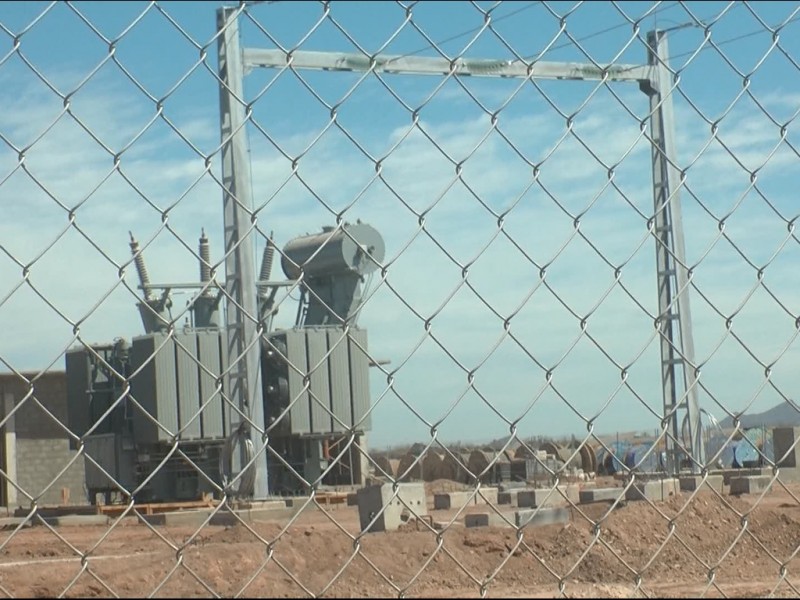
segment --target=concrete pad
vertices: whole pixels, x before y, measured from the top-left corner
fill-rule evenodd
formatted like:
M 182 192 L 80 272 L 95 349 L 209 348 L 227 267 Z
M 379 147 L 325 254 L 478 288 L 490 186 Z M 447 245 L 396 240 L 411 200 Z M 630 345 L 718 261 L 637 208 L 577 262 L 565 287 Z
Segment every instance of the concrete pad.
M 211 508 L 204 510 L 190 510 L 160 513 L 149 515 L 142 515 L 142 518 L 149 524 L 155 526 L 167 526 L 172 527 L 187 526 L 198 527 L 205 522 L 211 512 Z
M 743 477 L 733 478 L 730 481 L 730 495 L 747 494 L 760 494 L 766 489 L 772 479 L 770 476 L 747 476 Z
M 107 526 L 111 523 L 111 519 L 105 515 L 66 515 L 54 517 L 44 517 L 44 520 L 49 524 L 56 527 L 65 526 L 94 526 L 98 525 Z M 33 521 L 36 522 L 35 516 Z
M 723 493 L 723 488 L 724 480 L 722 475 L 708 475 L 704 483 L 702 476 L 698 475 L 682 475 L 679 479 L 681 491 L 693 492 L 699 488 L 702 491 L 709 491 L 714 490 L 721 494 Z
M 538 510 L 524 510 L 515 512 L 515 522 L 517 527 L 537 527 L 554 524 L 561 524 L 569 522 L 570 518 L 570 511 L 566 508 L 542 508 Z
M 487 512 L 485 513 L 475 513 L 466 515 L 464 519 L 465 527 L 470 528 L 494 526 L 509 526 L 498 514 L 491 512 Z
M 25 522 L 25 517 L 5 517 L 0 519 L 0 529 L 14 529 L 20 525 L 18 524 Z M 28 521 L 24 527 L 31 527 L 31 521 Z
M 239 509 L 232 511 L 228 508 L 221 509 L 212 516 L 208 524 L 214 526 L 232 526 L 240 523 L 239 519 L 233 516 L 235 512 L 243 522 L 278 520 L 290 518 L 300 509 L 300 505 L 288 509 L 283 501 L 274 503 L 275 508 L 265 508 Z M 211 509 L 201 509 L 197 510 L 188 510 L 142 515 L 146 522 L 154 526 L 181 527 L 198 527 L 207 521 L 213 510 Z
M 468 504 L 477 504 L 476 500 L 480 500 L 476 495 L 473 499 L 473 492 L 463 492 L 455 492 L 436 494 L 434 496 L 434 509 L 439 510 L 458 509 Z
M 637 481 L 627 490 L 626 497 L 627 500 L 640 500 L 647 499 L 653 501 L 663 501 L 680 493 L 680 488 L 678 479 L 674 478 L 666 478 L 659 480 Z
M 505 482 L 498 485 L 499 492 L 505 492 L 513 490 L 525 489 L 529 487 L 529 484 L 526 482 Z
M 595 488 L 591 489 L 584 489 L 579 492 L 579 500 L 581 504 L 585 504 L 597 502 L 613 502 L 622 496 L 624 501 L 623 488 Z
M 730 481 L 735 478 L 750 476 L 772 476 L 772 468 L 757 468 L 755 469 L 726 469 L 720 472 L 722 473 L 724 485 L 730 485 Z M 712 472 L 712 474 L 718 474 L 720 473 Z
M 294 504 L 293 499 L 285 500 L 287 499 L 280 499 L 276 500 L 268 500 L 253 502 L 235 504 L 231 507 L 235 510 L 261 510 L 282 509 L 288 507 L 292 507 Z M 302 497 L 303 502 L 307 500 L 308 496 Z
M 236 511 L 222 510 L 213 515 L 209 521 L 209 525 L 218 526 L 232 526 L 239 525 L 243 522 L 249 524 L 255 521 L 261 521 L 278 520 L 284 518 L 290 518 L 296 514 L 300 508 L 299 506 L 290 508 L 269 509 L 235 510 Z
M 486 504 L 487 500 L 496 505 L 499 501 L 498 497 L 499 495 L 497 488 L 481 488 L 480 493 L 475 493 L 472 491 L 464 491 L 436 494 L 434 496 L 434 510 L 440 510 L 459 509 L 468 504 L 473 505 Z

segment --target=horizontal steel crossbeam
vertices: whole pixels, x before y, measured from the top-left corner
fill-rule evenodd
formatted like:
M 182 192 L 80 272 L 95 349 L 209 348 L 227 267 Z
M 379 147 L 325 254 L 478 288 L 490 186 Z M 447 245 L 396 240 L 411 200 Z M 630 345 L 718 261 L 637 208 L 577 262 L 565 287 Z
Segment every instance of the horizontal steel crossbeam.
M 269 50 L 244 48 L 243 53 L 244 68 L 281 68 L 289 66 L 295 69 L 364 72 L 429 75 L 445 75 L 452 74 L 463 76 L 568 80 L 600 80 L 642 82 L 651 82 L 653 71 L 653 66 L 616 64 L 599 67 L 588 63 L 553 62 L 539 61 L 528 63 L 516 60 L 462 59 L 449 60 L 436 57 L 420 57 L 397 55 L 379 55 L 371 57 L 356 53 L 319 52 L 315 51 L 296 51 L 287 53 L 281 50 Z

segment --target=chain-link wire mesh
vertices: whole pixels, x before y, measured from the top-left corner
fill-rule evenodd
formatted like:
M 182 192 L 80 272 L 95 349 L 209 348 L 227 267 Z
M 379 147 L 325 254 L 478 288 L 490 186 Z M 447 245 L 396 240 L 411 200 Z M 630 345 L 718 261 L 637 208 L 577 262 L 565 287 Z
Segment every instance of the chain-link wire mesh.
M 461 2 L 33 3 L 0 4 L 0 203 L 0 363 L 0 503 L 8 508 L 0 538 L 0 591 L 9 596 L 328 595 L 794 596 L 798 593 L 800 408 L 793 401 L 800 318 L 795 190 L 800 164 L 793 128 L 800 108 L 798 9 L 797 3 L 607 2 L 499 2 Z

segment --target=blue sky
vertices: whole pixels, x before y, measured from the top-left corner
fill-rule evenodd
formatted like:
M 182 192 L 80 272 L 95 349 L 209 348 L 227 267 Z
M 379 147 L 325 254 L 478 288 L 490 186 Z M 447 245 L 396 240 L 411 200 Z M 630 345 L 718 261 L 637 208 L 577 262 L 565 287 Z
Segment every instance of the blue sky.
M 396 392 L 386 392 L 386 377 L 373 370 L 373 446 L 428 439 L 429 430 L 403 402 L 434 423 L 456 404 L 439 429 L 445 441 L 495 438 L 509 427 L 486 403 L 510 421 L 520 418 L 520 435 L 581 435 L 597 412 L 596 432 L 655 428 L 661 405 L 658 346 L 649 314 L 657 310 L 654 245 L 642 216 L 652 214 L 648 143 L 640 136 L 639 121 L 647 116 L 647 98 L 631 83 L 598 88 L 595 83 L 476 79 L 449 80 L 428 100 L 443 78 L 387 75 L 381 80 L 350 73 L 299 72 L 261 69 L 248 74 L 244 84 L 258 127 L 248 128 L 255 200 L 262 232 L 273 230 L 279 243 L 335 220 L 320 198 L 336 213 L 353 204 L 345 218 L 372 223 L 386 238 L 389 286 L 375 279 L 360 323 L 369 329 L 372 355 L 392 360 Z M 18 168 L 18 152 L 0 143 L 0 197 L 6 216 L 0 226 L 0 316 L 0 358 L 16 369 L 64 368 L 61 354 L 72 338 L 72 326 L 55 311 L 79 321 L 82 338 L 93 343 L 141 333 L 131 291 L 116 285 L 118 266 L 128 260 L 127 230 L 151 243 L 144 254 L 154 282 L 196 280 L 195 250 L 201 226 L 210 234 L 214 260 L 222 260 L 221 193 L 198 154 L 171 128 L 175 127 L 202 153 L 213 153 L 219 142 L 214 32 L 216 3 L 73 3 L 3 2 L 0 6 L 0 90 L 0 133 L 18 149 L 32 143 L 23 163 L 47 191 Z M 645 31 L 718 18 L 710 30 L 715 44 L 691 58 L 705 37 L 702 26 L 678 28 L 669 36 L 672 64 L 682 75 L 675 100 L 677 147 L 689 187 L 682 195 L 689 264 L 696 265 L 692 304 L 697 359 L 703 363 L 701 403 L 721 420 L 727 409 L 761 411 L 792 395 L 798 383 L 795 316 L 800 314 L 799 246 L 786 227 L 798 214 L 794 195 L 800 162 L 792 118 L 800 106 L 798 23 L 787 24 L 771 52 L 772 35 L 763 28 L 792 18 L 799 5 L 789 2 L 723 3 L 420 2 L 384 53 L 437 56 L 417 27 L 449 54 L 504 59 L 535 56 L 554 61 L 645 63 L 646 50 L 623 13 Z M 296 47 L 305 50 L 357 52 L 343 30 L 368 52 L 377 52 L 404 22 L 405 10 L 393 2 L 332 2 L 327 17 L 317 2 L 278 2 L 251 6 L 241 24 L 245 47 Z M 308 148 L 330 122 L 330 111 L 307 87 L 332 106 L 355 86 L 336 114 L 338 124 L 372 156 L 385 157 L 382 180 L 375 180 L 374 163 L 336 126 Z M 23 61 L 22 56 L 55 88 L 70 95 L 70 114 L 62 114 L 64 103 Z M 498 232 L 496 215 L 510 208 L 504 229 L 532 260 Z M 52 305 L 45 303 L 27 283 L 19 286 L 23 264 L 31 263 L 29 281 Z M 412 115 L 384 86 L 419 111 L 420 127 L 412 128 Z M 503 336 L 503 320 L 529 298 L 512 319 L 513 340 Z M 288 299 L 277 323 L 290 324 L 296 311 Z M 431 336 L 395 292 L 431 323 Z M 591 95 L 566 138 L 566 120 Z M 630 365 L 629 389 L 620 388 L 620 365 Z M 497 134 L 477 99 L 491 112 L 500 109 Z M 20 54 L 13 52 L 15 36 L 46 9 L 40 20 L 18 38 Z M 139 19 L 114 45 L 114 51 L 80 16 L 111 41 Z M 165 121 L 139 86 L 163 102 Z M 574 215 L 581 213 L 581 230 L 595 248 L 574 233 Z M 607 187 L 607 165 L 617 164 L 614 190 Z M 555 371 L 552 387 L 532 358 Z M 607 263 L 624 266 L 621 289 Z M 453 183 L 453 163 L 464 160 L 462 180 Z M 770 379 L 778 391 L 765 384 L 763 365 L 775 362 Z M 521 155 L 542 167 L 538 183 Z M 420 236 L 417 214 L 432 205 Z M 481 10 L 490 10 L 492 29 L 484 29 Z M 581 336 L 580 317 L 590 312 L 587 333 Z M 773 121 L 789 124 L 785 142 Z M 462 266 L 468 263 L 470 288 L 462 284 Z M 464 373 L 478 366 L 472 390 Z M 306 150 L 293 176 L 290 160 Z M 160 212 L 174 204 L 164 230 Z M 68 228 L 68 210 L 77 206 L 75 224 Z M 136 274 L 129 268 L 125 280 L 134 288 Z M 734 313 L 732 332 L 726 335 L 725 320 Z M 122 151 L 117 172 L 111 156 Z M 716 141 L 709 123 L 719 120 Z M 570 37 L 559 32 L 559 14 Z M 546 287 L 538 274 L 547 265 Z M 761 287 L 757 269 L 766 265 Z

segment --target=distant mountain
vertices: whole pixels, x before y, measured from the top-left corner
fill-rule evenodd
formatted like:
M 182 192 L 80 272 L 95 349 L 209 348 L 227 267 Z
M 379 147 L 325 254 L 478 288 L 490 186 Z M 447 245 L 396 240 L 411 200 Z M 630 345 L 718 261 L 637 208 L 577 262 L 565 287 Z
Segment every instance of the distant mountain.
M 743 428 L 748 429 L 748 428 L 764 426 L 767 427 L 777 427 L 784 426 L 791 427 L 800 426 L 800 406 L 793 402 L 783 402 L 768 410 L 761 413 L 743 415 L 740 419 Z M 733 427 L 733 418 L 727 417 L 720 422 L 722 429 L 729 429 Z

